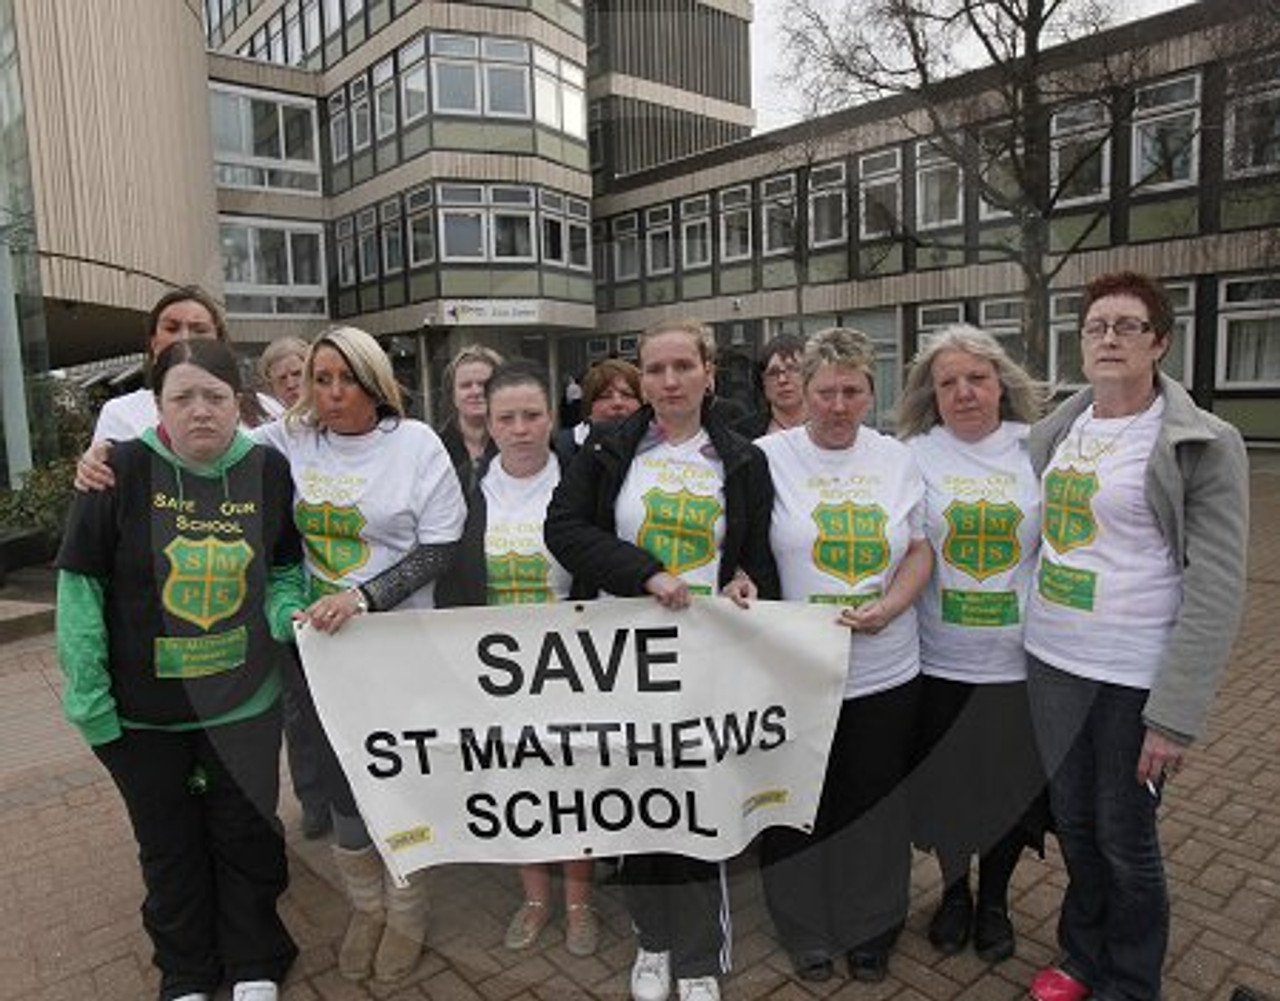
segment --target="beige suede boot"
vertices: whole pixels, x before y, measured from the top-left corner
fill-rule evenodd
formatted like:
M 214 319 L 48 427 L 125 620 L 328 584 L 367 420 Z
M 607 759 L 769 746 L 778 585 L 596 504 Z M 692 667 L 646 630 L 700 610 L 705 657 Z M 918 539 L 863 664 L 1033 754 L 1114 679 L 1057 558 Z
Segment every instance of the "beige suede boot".
M 387 919 L 384 891 L 384 865 L 375 848 L 371 845 L 355 851 L 333 846 L 333 856 L 353 911 L 340 948 L 338 960 L 340 975 L 349 980 L 365 979 L 372 969 Z
M 379 982 L 397 981 L 411 973 L 417 964 L 425 943 L 427 927 L 427 902 L 426 871 L 420 871 L 410 875 L 407 887 L 397 887 L 388 879 L 386 904 L 387 923 L 374 963 L 374 979 Z

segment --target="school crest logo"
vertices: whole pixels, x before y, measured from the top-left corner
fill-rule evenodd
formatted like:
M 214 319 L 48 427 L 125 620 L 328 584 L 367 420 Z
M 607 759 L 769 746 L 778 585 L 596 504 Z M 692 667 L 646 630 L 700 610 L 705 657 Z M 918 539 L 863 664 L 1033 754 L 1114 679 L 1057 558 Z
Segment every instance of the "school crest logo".
M 317 504 L 299 502 L 295 509 L 295 521 L 317 570 L 325 576 L 335 580 L 364 565 L 369 557 L 369 547 L 359 535 L 367 521 L 356 506 L 336 506 L 328 502 Z
M 1014 503 L 993 503 L 983 498 L 975 503 L 952 502 L 943 513 L 948 526 L 942 554 L 945 561 L 976 580 L 981 581 L 1017 566 L 1021 554 L 1017 531 L 1024 515 Z
M 207 631 L 216 622 L 234 615 L 240 609 L 247 592 L 246 571 L 254 555 L 252 547 L 242 539 L 232 542 L 222 541 L 212 535 L 199 539 L 176 538 L 163 549 L 171 567 L 162 589 L 162 601 L 168 612 Z
M 711 562 L 716 554 L 714 528 L 723 510 L 716 499 L 697 495 L 685 490 L 673 494 L 654 489 L 644 494 L 645 518 L 639 530 L 637 544 L 662 561 L 668 572 L 677 575 Z
M 1043 538 L 1059 553 L 1091 544 L 1096 537 L 1097 527 L 1090 501 L 1098 489 L 1098 480 L 1095 472 L 1082 473 L 1069 466 L 1066 470 L 1054 469 L 1045 476 L 1044 485 L 1045 502 L 1042 531 Z
M 487 592 L 487 602 L 491 605 L 544 604 L 552 600 L 548 579 L 550 564 L 543 554 L 522 555 L 515 552 L 509 552 L 497 557 L 486 558 Z
M 887 515 L 878 504 L 862 505 L 846 502 L 838 505 L 822 504 L 814 510 L 812 516 L 818 527 L 818 534 L 813 547 L 814 563 L 820 570 L 852 585 L 886 568 L 889 564 L 890 548 L 886 535 Z

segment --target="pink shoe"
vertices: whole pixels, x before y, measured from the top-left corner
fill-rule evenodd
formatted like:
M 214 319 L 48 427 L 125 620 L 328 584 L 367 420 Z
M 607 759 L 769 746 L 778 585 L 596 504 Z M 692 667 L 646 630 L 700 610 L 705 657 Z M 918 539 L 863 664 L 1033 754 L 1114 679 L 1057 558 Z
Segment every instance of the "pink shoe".
M 1049 967 L 1038 972 L 1032 981 L 1029 993 L 1032 1001 L 1083 1001 L 1092 994 L 1088 987 L 1058 967 Z

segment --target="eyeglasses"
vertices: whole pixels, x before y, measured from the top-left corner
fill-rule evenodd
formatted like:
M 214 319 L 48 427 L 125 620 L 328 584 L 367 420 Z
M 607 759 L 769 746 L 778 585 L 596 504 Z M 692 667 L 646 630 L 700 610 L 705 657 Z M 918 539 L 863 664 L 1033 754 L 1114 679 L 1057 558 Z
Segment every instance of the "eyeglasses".
M 1109 331 L 1113 331 L 1118 339 L 1122 340 L 1135 338 L 1152 330 L 1152 324 L 1148 321 L 1133 317 L 1121 317 L 1111 321 L 1100 319 L 1087 320 L 1082 326 L 1081 335 L 1085 340 L 1096 341 L 1103 339 Z
M 763 375 L 764 379 L 768 381 L 777 381 L 785 376 L 789 379 L 794 379 L 798 377 L 800 373 L 800 365 L 793 363 L 774 366 L 772 365 L 765 369 Z

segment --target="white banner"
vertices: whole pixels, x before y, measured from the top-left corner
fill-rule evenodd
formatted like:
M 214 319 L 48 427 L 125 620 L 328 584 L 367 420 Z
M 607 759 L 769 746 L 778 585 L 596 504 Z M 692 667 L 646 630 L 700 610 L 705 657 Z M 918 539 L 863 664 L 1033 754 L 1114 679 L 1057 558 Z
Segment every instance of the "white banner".
M 376 844 L 398 876 L 445 861 L 525 862 L 667 850 L 710 860 L 733 857 L 765 826 L 812 824 L 843 691 L 850 637 L 830 607 L 759 601 L 746 611 L 721 598 L 698 598 L 686 612 L 670 613 L 649 598 L 591 602 L 379 614 L 355 618 L 333 637 L 303 628 L 298 642 L 315 702 Z

